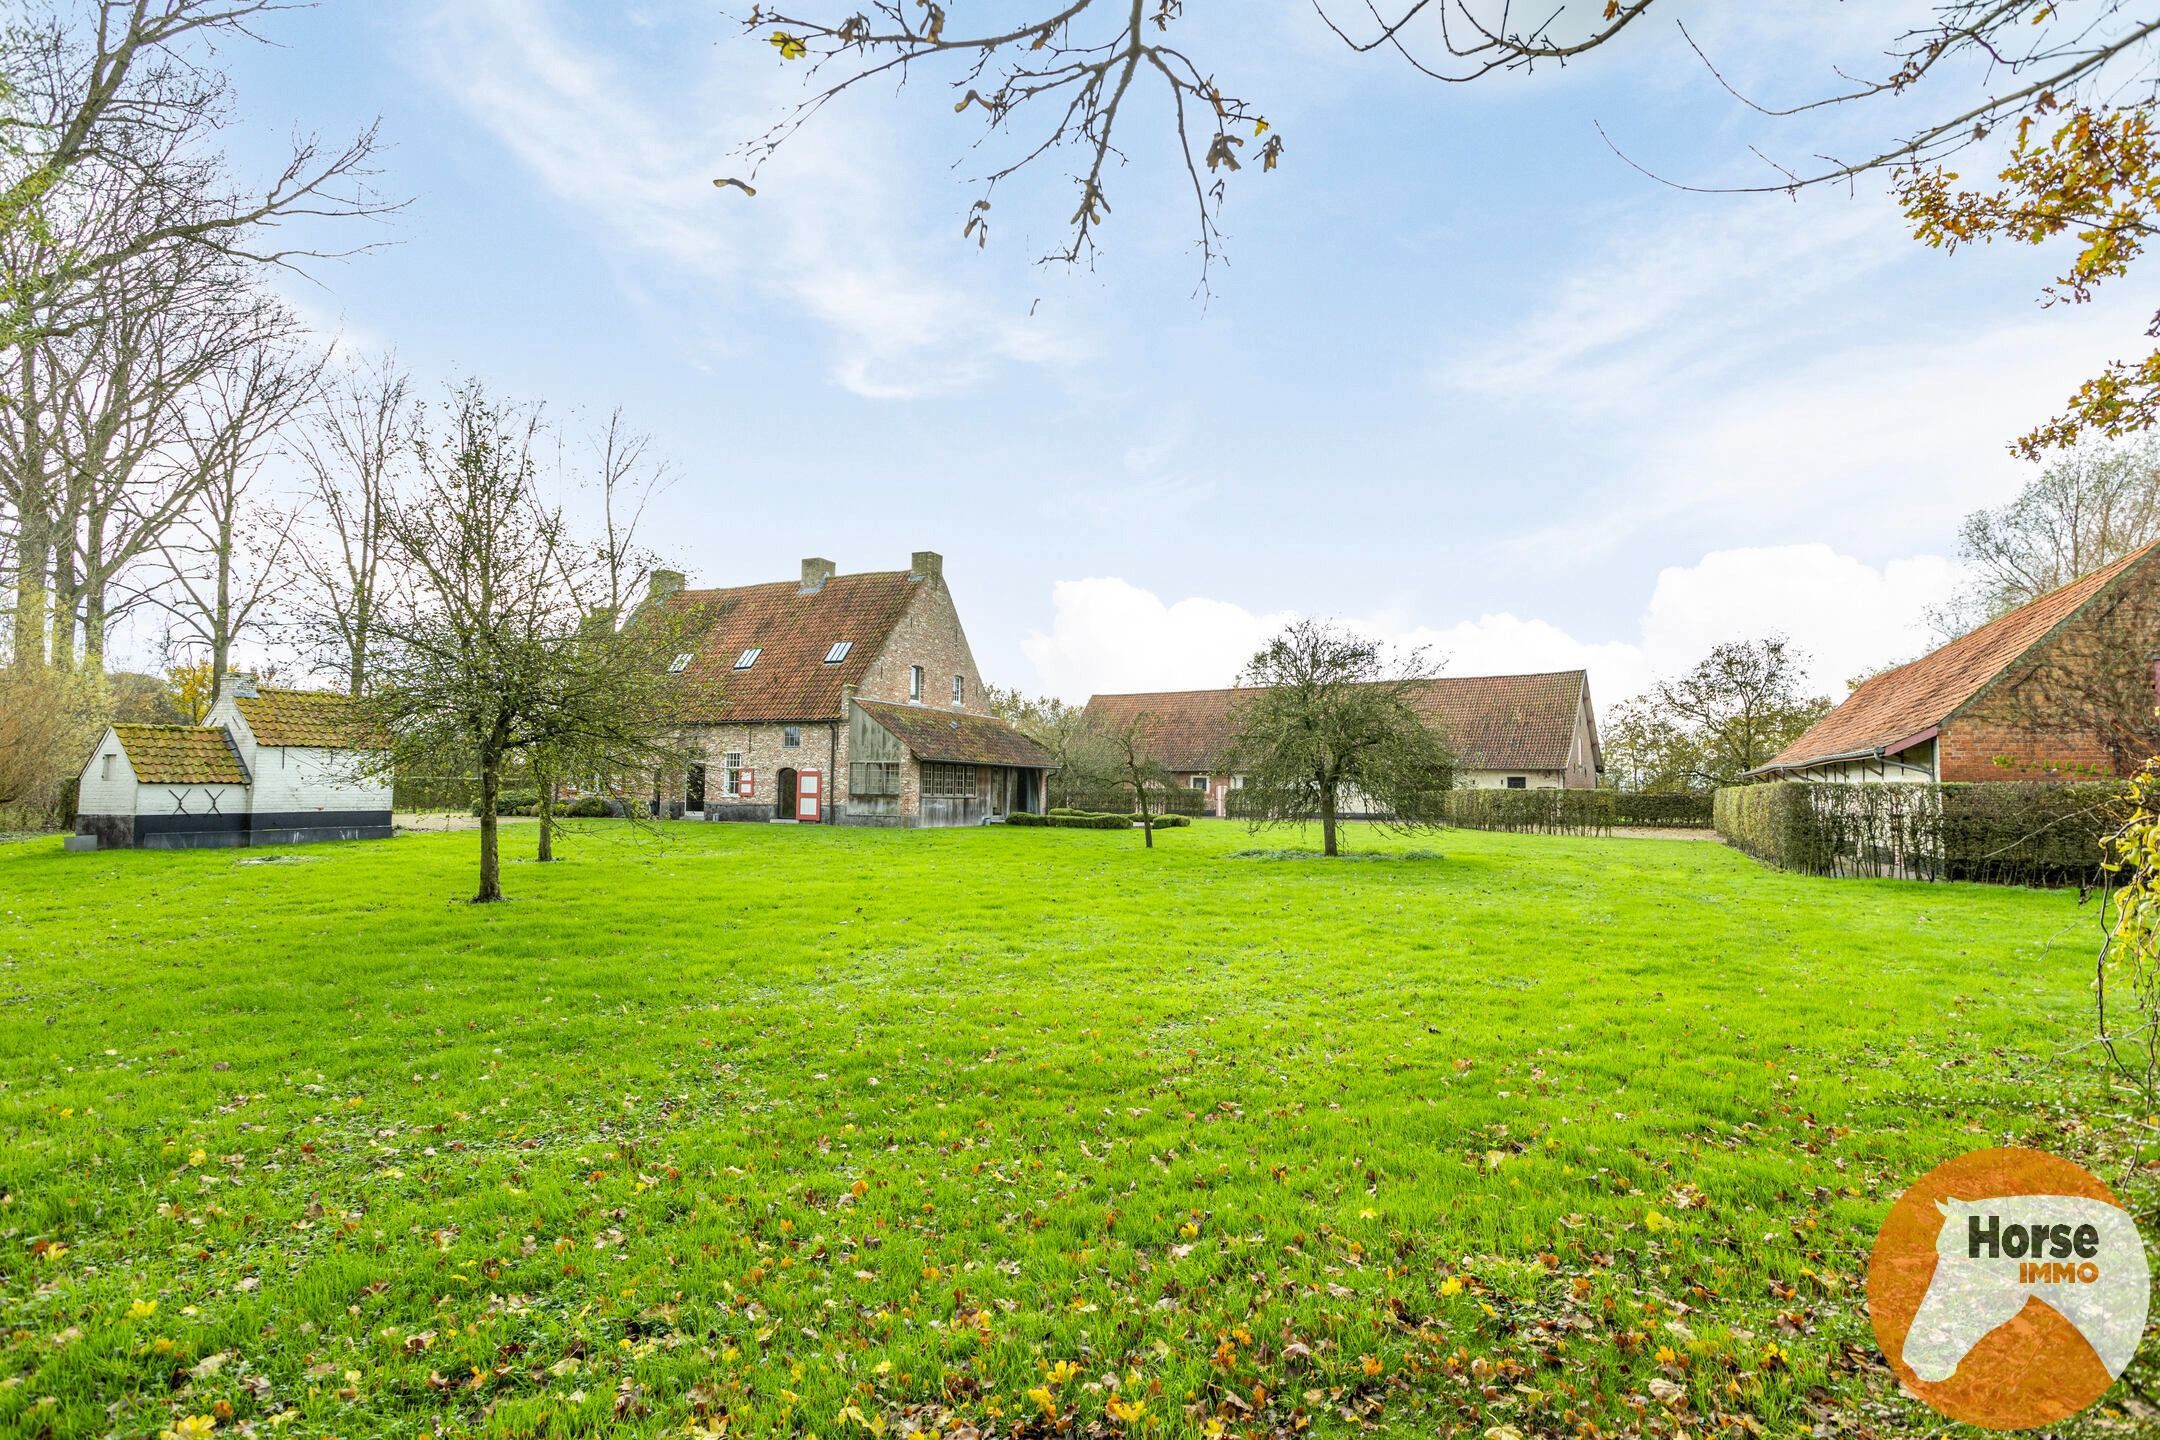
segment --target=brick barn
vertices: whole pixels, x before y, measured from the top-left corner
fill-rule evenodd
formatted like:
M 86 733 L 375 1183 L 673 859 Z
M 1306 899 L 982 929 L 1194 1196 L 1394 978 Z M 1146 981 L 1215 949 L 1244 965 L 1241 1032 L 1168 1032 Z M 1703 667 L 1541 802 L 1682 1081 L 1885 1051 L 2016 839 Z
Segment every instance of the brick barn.
M 987 712 L 987 696 L 937 553 L 922 551 L 903 570 L 840 575 L 829 559 L 805 558 L 798 580 L 705 590 L 686 589 L 679 572 L 656 572 L 648 600 L 682 623 L 686 637 L 670 668 L 684 686 L 695 761 L 663 790 L 692 819 L 930 827 L 979 824 L 1042 807 L 1049 753 Z
M 2131 773 L 2153 749 L 2156 681 L 2160 681 L 2160 546 L 2149 546 L 1959 637 L 1921 658 L 1864 680 L 1846 700 L 1748 778 L 1928 782 L 2060 780 Z
M 1414 697 L 1418 710 L 1458 753 L 1460 784 L 1486 788 L 1593 788 L 1603 767 L 1596 722 L 1585 670 L 1503 676 L 1442 677 L 1420 684 Z M 1243 784 L 1231 760 L 1236 734 L 1235 705 L 1245 692 L 1233 689 L 1094 695 L 1086 706 L 1091 722 L 1113 728 L 1138 723 L 1149 755 L 1170 770 L 1177 785 L 1207 793 L 1209 813 L 1226 815 L 1229 791 Z

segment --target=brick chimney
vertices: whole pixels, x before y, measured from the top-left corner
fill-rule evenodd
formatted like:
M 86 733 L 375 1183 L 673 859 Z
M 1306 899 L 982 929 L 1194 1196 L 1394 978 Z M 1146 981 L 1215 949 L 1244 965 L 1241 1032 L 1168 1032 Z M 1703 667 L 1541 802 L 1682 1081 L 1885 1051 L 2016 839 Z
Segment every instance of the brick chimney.
M 816 594 L 836 572 L 836 565 L 831 560 L 818 557 L 806 557 L 801 562 L 800 594 Z
M 664 569 L 655 569 L 650 574 L 647 602 L 658 605 L 685 588 L 686 578 L 682 571 Z
M 918 551 L 911 554 L 910 577 L 916 580 L 942 580 L 942 557 L 939 553 L 930 551 Z

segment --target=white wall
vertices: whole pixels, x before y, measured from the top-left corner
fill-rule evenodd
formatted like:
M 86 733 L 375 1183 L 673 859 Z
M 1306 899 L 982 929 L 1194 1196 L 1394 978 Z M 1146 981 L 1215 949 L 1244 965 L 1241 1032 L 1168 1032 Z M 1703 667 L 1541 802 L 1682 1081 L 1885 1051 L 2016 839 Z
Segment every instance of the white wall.
M 1564 772 L 1553 770 L 1465 770 L 1458 773 L 1459 783 L 1465 788 L 1505 788 L 1509 776 L 1524 776 L 1527 781 L 1527 789 L 1564 788 Z
M 340 749 L 264 746 L 257 748 L 251 771 L 254 781 L 253 813 L 260 815 L 331 812 L 379 812 L 391 809 L 391 784 L 358 771 L 365 753 Z
M 109 726 L 80 775 L 77 812 L 84 815 L 131 815 L 135 814 L 136 782 L 135 773 L 114 731 Z M 103 778 L 108 756 L 112 759 L 112 779 Z
M 248 773 L 252 776 L 256 770 L 258 744 L 252 732 L 230 696 L 218 698 L 204 721 L 206 726 L 224 728 L 231 738 Z

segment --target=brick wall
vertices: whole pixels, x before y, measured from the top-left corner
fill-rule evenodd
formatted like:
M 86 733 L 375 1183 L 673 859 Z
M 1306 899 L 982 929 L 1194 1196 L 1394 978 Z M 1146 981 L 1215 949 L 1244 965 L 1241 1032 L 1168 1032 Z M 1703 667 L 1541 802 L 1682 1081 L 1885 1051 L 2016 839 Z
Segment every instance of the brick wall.
M 940 574 L 916 581 L 916 592 L 885 644 L 867 670 L 857 692 L 862 699 L 908 702 L 909 698 L 909 668 L 920 664 L 925 672 L 922 702 L 926 708 L 985 713 L 983 684 L 954 602 Z M 964 701 L 957 708 L 952 701 L 952 680 L 956 674 L 964 678 Z
M 724 725 L 700 728 L 694 746 L 702 754 L 706 768 L 707 814 L 734 818 L 778 818 L 779 772 L 784 768 L 819 771 L 824 778 L 823 804 L 829 821 L 832 808 L 844 799 L 847 761 L 846 726 L 819 722 L 799 724 L 800 746 L 785 746 L 785 724 Z M 743 766 L 754 771 L 754 795 L 744 803 L 726 793 L 725 756 L 730 751 L 741 751 Z M 687 776 L 679 776 L 666 798 L 681 801 Z
M 1951 716 L 1940 734 L 1940 779 L 1944 781 L 2064 780 L 2125 774 L 2141 762 L 2148 744 L 2118 756 L 2125 726 L 2137 727 L 2155 705 L 2153 648 L 2160 633 L 2160 564 L 2145 562 L 2128 573 Z M 2100 711 L 2128 718 L 2106 727 L 2093 718 Z

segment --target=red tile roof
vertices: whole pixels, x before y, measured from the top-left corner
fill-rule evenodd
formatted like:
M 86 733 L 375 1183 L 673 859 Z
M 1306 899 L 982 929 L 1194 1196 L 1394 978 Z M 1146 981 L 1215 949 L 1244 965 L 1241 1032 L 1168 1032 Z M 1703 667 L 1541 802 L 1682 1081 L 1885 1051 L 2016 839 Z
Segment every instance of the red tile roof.
M 112 726 L 138 782 L 152 784 L 246 784 L 248 779 L 240 757 L 225 729 L 190 725 L 116 724 Z
M 1587 672 L 1571 670 L 1507 676 L 1441 677 L 1419 685 L 1414 699 L 1425 720 L 1445 735 L 1466 768 L 1492 770 L 1561 770 L 1568 764 L 1577 713 L 1587 693 Z M 1226 689 L 1092 696 L 1087 713 L 1101 724 L 1120 725 L 1139 721 L 1152 756 L 1172 771 L 1214 771 L 1225 767 L 1236 737 L 1235 704 L 1252 692 Z
M 2120 576 L 2160 550 L 2160 545 L 2150 545 L 2102 569 L 2047 594 L 1964 635 L 1917 660 L 1864 680 L 1849 697 L 1754 774 L 1870 754 L 1877 750 L 1924 738 Z
M 684 717 L 693 724 L 843 720 L 843 687 L 859 685 L 920 584 L 902 571 L 830 576 L 818 590 L 805 594 L 796 580 L 720 589 L 678 591 L 663 601 L 667 613 L 685 624 L 681 649 L 694 657 L 678 679 L 690 688 Z M 825 656 L 841 641 L 851 642 L 846 658 L 826 665 Z M 754 647 L 760 652 L 748 670 L 733 669 L 739 656 Z
M 993 717 L 895 703 L 857 701 L 862 710 L 905 745 L 917 760 L 1044 768 L 1053 763 L 1053 756 L 1035 741 Z

